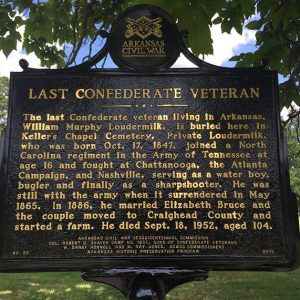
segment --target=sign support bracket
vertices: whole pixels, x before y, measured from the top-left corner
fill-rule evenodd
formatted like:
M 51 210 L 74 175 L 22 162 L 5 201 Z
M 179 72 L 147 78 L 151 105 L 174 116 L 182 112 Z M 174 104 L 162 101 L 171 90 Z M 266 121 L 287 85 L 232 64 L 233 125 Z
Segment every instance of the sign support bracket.
M 83 271 L 80 276 L 85 280 L 89 281 L 108 284 L 121 291 L 128 300 L 139 300 L 143 299 L 152 300 L 161 300 L 165 299 L 165 295 L 172 289 L 181 284 L 193 281 L 202 281 L 208 278 L 208 272 L 203 270 L 178 269 L 174 268 L 155 268 L 157 269 L 149 268 L 116 268 L 114 269 L 107 269 Z

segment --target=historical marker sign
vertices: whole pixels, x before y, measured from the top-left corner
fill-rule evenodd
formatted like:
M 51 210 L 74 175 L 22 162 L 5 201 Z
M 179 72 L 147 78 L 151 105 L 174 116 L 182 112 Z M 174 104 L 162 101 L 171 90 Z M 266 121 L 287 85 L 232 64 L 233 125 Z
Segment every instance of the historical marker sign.
M 297 243 L 296 234 L 296 212 L 292 208 L 287 172 L 285 147 L 280 126 L 277 104 L 277 76 L 276 72 L 247 70 L 241 71 L 204 72 L 197 69 L 186 71 L 177 69 L 153 74 L 138 74 L 105 71 L 73 72 L 50 71 L 13 73 L 11 79 L 10 116 L 6 139 L 5 160 L 7 164 L 5 188 L 1 200 L 1 255 L 0 266 L 1 270 L 80 269 L 120 266 L 172 266 L 176 260 L 176 266 L 202 269 L 288 269 L 296 263 Z M 156 14 L 154 18 L 138 16 L 126 18 L 125 38 L 160 39 L 163 21 Z M 153 64 L 161 63 L 156 56 Z

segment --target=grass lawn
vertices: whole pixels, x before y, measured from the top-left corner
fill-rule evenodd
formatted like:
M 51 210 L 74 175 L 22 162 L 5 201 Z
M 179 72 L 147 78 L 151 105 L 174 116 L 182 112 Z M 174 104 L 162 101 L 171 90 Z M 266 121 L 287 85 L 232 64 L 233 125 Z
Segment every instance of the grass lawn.
M 267 299 L 300 299 L 300 268 L 292 272 L 268 273 L 270 272 L 210 272 L 208 280 L 201 282 L 194 282 L 185 284 L 176 288 L 169 293 L 166 298 L 168 300 L 184 300 L 239 299 Z M 82 281 L 79 273 L 19 273 L 17 274 L 0 274 L 0 300 L 61 300 L 65 299 L 72 300 L 121 300 L 125 299 L 119 291 L 106 285 Z

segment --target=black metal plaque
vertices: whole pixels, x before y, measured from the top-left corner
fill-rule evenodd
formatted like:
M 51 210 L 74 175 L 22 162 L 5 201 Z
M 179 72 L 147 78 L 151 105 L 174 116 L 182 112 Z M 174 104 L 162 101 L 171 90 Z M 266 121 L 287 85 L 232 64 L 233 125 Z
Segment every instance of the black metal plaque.
M 11 80 L 10 111 L 6 152 L 8 159 L 6 190 L 1 199 L 1 270 L 45 270 L 62 269 L 77 270 L 118 266 L 164 267 L 169 266 L 209 269 L 287 269 L 296 265 L 297 241 L 297 217 L 290 194 L 286 161 L 286 151 L 280 126 L 277 105 L 277 74 L 272 72 L 228 72 L 216 75 L 192 70 L 188 73 L 180 70 L 149 75 L 114 72 L 64 73 L 13 73 Z

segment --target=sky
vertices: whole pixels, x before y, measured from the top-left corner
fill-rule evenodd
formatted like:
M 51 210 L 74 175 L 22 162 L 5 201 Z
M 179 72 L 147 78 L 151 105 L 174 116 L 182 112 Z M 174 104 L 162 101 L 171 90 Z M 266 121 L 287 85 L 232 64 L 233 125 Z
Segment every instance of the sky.
M 234 62 L 227 62 L 234 55 L 244 52 L 253 51 L 255 48 L 255 31 L 246 29 L 244 30 L 243 35 L 240 35 L 233 29 L 230 35 L 226 33 L 221 33 L 221 29 L 220 25 L 213 25 L 211 32 L 213 41 L 214 54 L 205 57 L 204 61 L 220 66 L 234 67 Z M 15 50 L 6 58 L 2 51 L 0 51 L 0 76 L 5 76 L 9 77 L 9 73 L 22 71 L 19 65 L 19 59 L 25 59 L 29 62 L 29 66 L 33 68 L 40 68 L 40 60 L 32 53 L 26 54 L 22 51 L 22 47 L 19 41 Z M 188 61 L 185 57 L 181 55 L 173 67 L 194 67 L 194 65 Z M 106 68 L 114 67 L 111 61 L 108 59 L 105 66 Z

